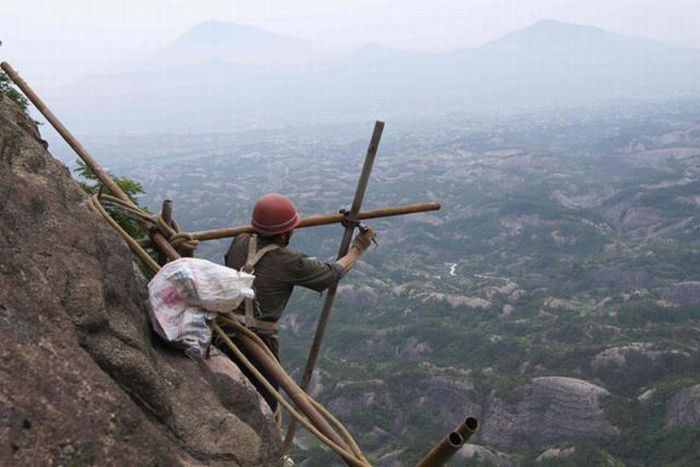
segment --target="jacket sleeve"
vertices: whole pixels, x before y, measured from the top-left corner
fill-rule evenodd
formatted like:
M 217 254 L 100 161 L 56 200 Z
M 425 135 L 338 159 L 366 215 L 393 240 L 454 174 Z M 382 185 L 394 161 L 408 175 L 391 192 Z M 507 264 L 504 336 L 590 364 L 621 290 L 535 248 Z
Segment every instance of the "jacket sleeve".
M 330 263 L 311 258 L 300 252 L 295 252 L 288 265 L 289 269 L 288 273 L 291 280 L 291 284 L 305 287 L 320 292 L 328 288 L 337 282 L 342 276 L 342 268 L 336 263 Z
M 227 266 L 239 270 L 245 263 L 247 256 L 247 247 L 250 236 L 247 234 L 240 234 L 233 239 L 224 257 L 226 267 Z

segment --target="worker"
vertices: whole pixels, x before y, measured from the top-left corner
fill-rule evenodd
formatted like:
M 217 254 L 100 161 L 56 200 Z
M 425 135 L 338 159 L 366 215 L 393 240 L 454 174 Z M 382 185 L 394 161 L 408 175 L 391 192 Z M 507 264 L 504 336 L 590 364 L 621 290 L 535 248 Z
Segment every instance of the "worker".
M 326 262 L 311 258 L 298 250 L 287 248 L 295 227 L 299 225 L 301 219 L 292 202 L 284 195 L 274 193 L 261 196 L 254 205 L 251 223 L 255 230 L 255 234 L 241 234 L 235 237 L 225 257 L 225 264 L 231 268 L 253 273 L 255 277 L 253 284 L 255 299 L 246 301 L 235 311 L 236 317 L 259 336 L 279 361 L 279 349 L 277 331 L 277 322 L 281 316 L 295 286 L 300 286 L 321 292 L 335 284 L 351 270 L 359 256 L 368 248 L 374 237 L 373 230 L 366 228 L 356 236 L 348 253 L 335 262 Z M 274 412 L 278 402 L 245 368 L 221 339 L 215 339 L 215 345 L 229 356 L 241 369 L 256 387 Z M 269 381 L 269 376 L 250 354 L 245 355 Z M 238 344 L 235 333 L 231 327 L 224 327 L 224 331 Z

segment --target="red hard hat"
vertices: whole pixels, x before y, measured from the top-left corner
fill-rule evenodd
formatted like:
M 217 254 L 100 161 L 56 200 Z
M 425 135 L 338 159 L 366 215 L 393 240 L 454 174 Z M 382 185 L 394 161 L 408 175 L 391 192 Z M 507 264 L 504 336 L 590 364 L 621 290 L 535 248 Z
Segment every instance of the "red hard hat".
M 252 224 L 259 234 L 265 236 L 272 236 L 290 231 L 300 224 L 301 219 L 292 202 L 285 196 L 277 193 L 265 194 L 257 200 L 253 209 L 252 218 Z

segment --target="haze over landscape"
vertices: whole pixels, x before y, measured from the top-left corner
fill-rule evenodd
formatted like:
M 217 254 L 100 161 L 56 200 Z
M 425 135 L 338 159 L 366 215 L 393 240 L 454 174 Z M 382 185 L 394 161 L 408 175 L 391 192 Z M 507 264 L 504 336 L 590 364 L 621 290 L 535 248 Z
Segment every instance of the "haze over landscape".
M 17 68 L 53 110 L 111 172 L 140 181 L 145 190 L 140 203 L 157 212 L 163 199 L 173 199 L 175 216 L 187 232 L 248 223 L 252 201 L 268 191 L 289 194 L 303 215 L 334 212 L 350 203 L 374 120 L 387 121 L 365 202 L 367 208 L 440 200 L 441 211 L 371 222 L 380 238 L 343 282 L 311 392 L 352 430 L 373 464 L 389 467 L 409 465 L 467 414 L 480 418 L 481 430 L 457 455 L 452 465 L 658 465 L 691 466 L 700 463 L 700 57 L 700 10 L 690 1 L 605 1 L 403 2 L 304 2 L 296 8 L 284 2 L 241 2 L 236 11 L 224 1 L 184 2 L 168 11 L 169 2 L 123 2 L 130 8 L 88 8 L 78 0 L 67 3 L 67 14 L 30 11 L 12 0 L 0 23 L 1 55 Z M 296 292 L 281 322 L 282 365 L 299 379 L 322 301 L 316 293 Z M 46 36 L 24 46 L 23 17 L 32 35 L 41 24 L 65 22 L 47 29 L 84 28 L 83 35 L 65 35 L 67 43 L 85 42 L 83 51 L 47 54 Z M 342 231 L 331 226 L 294 233 L 293 245 L 327 260 L 334 257 Z M 303 432 L 291 455 L 305 466 L 337 465 L 337 458 Z M 72 168 L 75 157 L 46 124 L 39 128 L 53 155 Z M 197 255 L 221 263 L 227 241 L 200 243 Z M 77 68 L 47 70 L 65 63 Z
M 59 10 L 42 1 L 8 1 L 0 18 L 1 52 L 5 59 L 16 63 L 25 78 L 37 86 L 74 128 L 86 131 L 213 131 L 337 120 L 414 116 L 418 108 L 422 113 L 477 111 L 515 112 L 524 109 L 624 98 L 643 99 L 697 94 L 700 35 L 694 26 L 700 19 L 693 3 L 686 0 L 662 2 L 650 0 L 609 2 L 570 0 L 509 1 L 501 2 L 443 0 L 429 4 L 418 2 L 306 2 L 292 7 L 281 1 L 228 3 L 215 0 L 200 2 L 118 2 L 95 7 L 82 0 L 66 1 Z
M 477 47 L 466 47 L 438 53 L 412 52 L 371 43 L 342 55 L 323 53 L 316 44 L 245 25 L 211 20 L 194 26 L 172 42 L 118 70 L 84 76 L 60 88 L 47 88 L 45 94 L 61 114 L 66 116 L 73 127 L 87 133 L 112 132 L 209 132 L 369 119 L 379 115 L 385 118 L 419 118 L 456 112 L 487 113 L 510 113 L 615 100 L 648 100 L 697 96 L 700 91 L 700 50 L 668 45 L 648 39 L 621 35 L 592 26 L 584 26 L 549 20 L 542 20 Z

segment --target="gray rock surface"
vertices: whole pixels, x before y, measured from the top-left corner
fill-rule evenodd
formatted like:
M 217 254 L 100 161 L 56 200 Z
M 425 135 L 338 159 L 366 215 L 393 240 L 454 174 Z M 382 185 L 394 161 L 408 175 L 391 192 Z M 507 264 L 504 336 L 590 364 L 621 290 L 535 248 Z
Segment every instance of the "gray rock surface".
M 665 300 L 686 305 L 696 304 L 700 303 L 700 281 L 686 281 L 673 284 L 672 286 L 665 288 L 662 292 L 662 296 Z
M 514 467 L 516 464 L 510 456 L 502 452 L 474 444 L 466 443 L 455 455 L 456 462 L 452 462 L 457 465 L 460 459 L 479 462 L 499 467 Z
M 700 384 L 685 388 L 675 393 L 669 400 L 666 407 L 665 422 L 665 428 L 670 429 L 692 425 L 696 425 L 700 424 Z
M 607 348 L 594 356 L 591 361 L 591 369 L 598 370 L 609 366 L 624 367 L 627 363 L 629 356 L 639 356 L 646 357 L 651 365 L 665 357 L 690 358 L 690 353 L 674 349 L 669 349 L 665 350 L 657 349 L 657 345 L 653 343 L 631 343 L 626 345 Z
M 508 402 L 497 398 L 493 400 L 483 420 L 479 441 L 505 449 L 530 449 L 543 444 L 580 439 L 602 437 L 618 433 L 618 429 L 609 422 L 600 406 L 600 398 L 609 394 L 605 389 L 579 379 L 564 377 L 538 377 L 530 383 L 515 390 L 520 397 L 518 402 Z
M 575 453 L 575 447 L 571 447 L 565 448 L 554 447 L 546 450 L 538 456 L 534 461 L 538 463 L 549 460 L 556 460 L 561 461 Z
M 86 207 L 86 197 L 65 167 L 50 157 L 33 122 L 13 102 L 0 96 L 0 316 L 0 465 L 218 465 L 249 466 L 272 465 L 280 452 L 280 437 L 271 418 L 260 410 L 260 399 L 248 383 L 236 377 L 237 369 L 227 360 L 219 359 L 202 365 L 162 346 L 151 332 L 146 317 L 144 284 L 134 272 L 130 251 L 105 222 Z

